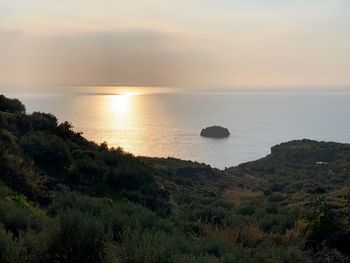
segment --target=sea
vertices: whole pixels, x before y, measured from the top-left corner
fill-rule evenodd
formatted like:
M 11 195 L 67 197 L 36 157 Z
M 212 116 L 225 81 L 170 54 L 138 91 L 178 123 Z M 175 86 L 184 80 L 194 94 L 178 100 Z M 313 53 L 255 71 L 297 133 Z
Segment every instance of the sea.
M 337 90 L 331 89 L 261 89 L 190 89 L 135 87 L 77 87 L 61 89 L 57 88 L 37 92 L 26 90 L 17 91 L 7 90 L 3 92 L 6 96 L 18 98 L 25 104 L 28 112 L 40 111 L 54 114 L 61 121 L 68 121 L 72 123 L 75 131 L 82 132 L 85 137 L 98 143 L 107 142 L 110 147 L 121 147 L 126 151 L 138 156 L 165 157 L 172 157 L 204 163 L 221 169 L 261 158 L 269 154 L 271 146 L 292 140 L 307 138 L 315 140 L 350 143 L 350 90 L 344 89 Z M 229 138 L 217 139 L 200 137 L 201 129 L 213 125 L 218 125 L 228 128 L 231 134 Z

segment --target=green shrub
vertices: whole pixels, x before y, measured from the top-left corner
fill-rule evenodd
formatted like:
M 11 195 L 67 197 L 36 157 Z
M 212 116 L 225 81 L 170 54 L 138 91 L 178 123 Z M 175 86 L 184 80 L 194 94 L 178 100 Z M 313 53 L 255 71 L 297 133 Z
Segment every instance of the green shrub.
M 250 216 L 254 214 L 256 209 L 252 204 L 241 204 L 238 208 L 237 213 L 245 216 Z
M 33 166 L 33 162 L 28 158 L 24 158 L 15 154 L 6 151 L 0 153 L 0 179 L 4 181 L 7 185 L 20 192 L 24 194 L 32 200 L 36 200 L 42 202 L 46 202 L 47 198 L 47 194 L 44 187 L 44 178 L 38 174 Z
M 177 255 L 188 252 L 190 244 L 184 239 L 180 236 L 170 235 L 164 232 L 160 231 L 147 231 L 141 234 L 137 229 L 132 230 L 128 227 L 123 233 L 123 241 L 119 244 L 118 249 L 118 258 L 117 262 L 129 262 L 160 263 L 173 262 Z
M 30 155 L 37 163 L 41 167 L 48 171 L 61 171 L 72 163 L 72 157 L 68 146 L 63 139 L 55 135 L 50 134 L 45 132 L 33 132 L 26 135 L 21 138 L 20 143 L 26 153 Z
M 48 251 L 52 258 L 52 261 L 76 263 L 83 262 L 90 263 L 101 262 L 104 256 L 104 251 L 108 242 L 111 238 L 106 231 L 102 223 L 95 217 L 91 215 L 83 213 L 77 210 L 67 210 L 58 214 L 58 220 L 57 227 L 52 230 L 52 238 L 49 242 Z
M 338 219 L 337 221 L 336 215 L 332 206 L 326 200 L 325 195 L 320 197 L 316 198 L 310 203 L 308 208 L 305 210 L 304 217 L 309 223 L 309 229 L 310 231 L 308 235 L 312 240 L 315 240 L 320 242 L 329 237 L 336 232 L 339 228 Z
M 4 230 L 4 228 L 0 226 L 0 262 L 5 263 L 19 263 L 23 262 L 21 258 L 23 254 L 23 250 L 13 239 L 13 238 L 12 234 Z

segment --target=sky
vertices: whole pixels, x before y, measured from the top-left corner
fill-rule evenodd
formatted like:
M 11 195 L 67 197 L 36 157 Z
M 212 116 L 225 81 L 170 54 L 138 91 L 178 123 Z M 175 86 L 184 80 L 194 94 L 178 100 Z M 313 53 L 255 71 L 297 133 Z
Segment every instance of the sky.
M 99 86 L 103 85 L 193 87 L 276 86 L 350 86 L 350 1 L 345 0 L 177 0 L 58 0 L 0 0 L 0 86 Z

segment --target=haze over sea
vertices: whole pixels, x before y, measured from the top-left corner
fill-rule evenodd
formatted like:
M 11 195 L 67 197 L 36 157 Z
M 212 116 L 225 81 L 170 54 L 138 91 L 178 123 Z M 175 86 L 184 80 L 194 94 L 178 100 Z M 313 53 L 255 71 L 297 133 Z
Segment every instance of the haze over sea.
M 26 106 L 28 112 L 38 111 L 49 112 L 57 116 L 60 121 L 66 120 L 72 123 L 77 131 L 81 131 L 89 139 L 99 143 L 105 141 L 111 146 L 120 146 L 125 150 L 136 155 L 159 157 L 173 157 L 207 163 L 215 167 L 224 168 L 263 157 L 270 152 L 271 146 L 291 140 L 303 138 L 350 143 L 350 92 L 345 90 L 296 90 L 292 91 L 266 90 L 203 91 L 194 91 L 182 89 L 142 88 L 110 88 L 85 88 L 77 89 L 73 92 L 51 93 L 31 93 L 6 91 L 5 95 L 19 98 Z M 213 125 L 219 125 L 229 128 L 231 136 L 225 139 L 212 139 L 199 136 L 201 129 Z

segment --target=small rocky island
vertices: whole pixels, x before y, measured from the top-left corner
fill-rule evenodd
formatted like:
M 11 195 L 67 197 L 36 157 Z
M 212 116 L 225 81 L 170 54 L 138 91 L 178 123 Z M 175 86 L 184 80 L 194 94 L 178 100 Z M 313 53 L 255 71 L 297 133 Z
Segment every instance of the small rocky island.
M 201 131 L 200 135 L 204 137 L 217 138 L 225 138 L 231 135 L 228 129 L 220 126 L 212 126 L 206 128 Z

